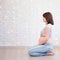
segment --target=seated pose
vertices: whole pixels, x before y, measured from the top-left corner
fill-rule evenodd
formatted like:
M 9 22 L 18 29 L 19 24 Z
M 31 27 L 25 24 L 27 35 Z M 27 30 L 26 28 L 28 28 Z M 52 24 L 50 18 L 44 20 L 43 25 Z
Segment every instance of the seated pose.
M 53 51 L 52 53 L 53 47 L 51 43 L 52 37 L 52 32 L 53 34 L 52 29 L 53 31 L 52 27 L 54 24 L 53 18 L 51 13 L 49 12 L 45 12 L 43 15 L 43 20 L 46 24 L 44 28 L 41 32 L 38 45 L 35 46 L 30 49 L 29 50 L 28 52 L 30 56 L 50 56 L 54 55 Z

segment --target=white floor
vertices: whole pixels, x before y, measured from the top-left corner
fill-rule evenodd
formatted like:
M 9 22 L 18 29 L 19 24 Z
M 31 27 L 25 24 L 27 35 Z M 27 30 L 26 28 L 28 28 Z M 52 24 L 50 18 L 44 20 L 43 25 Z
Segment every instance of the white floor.
M 28 49 L 32 48 L 31 47 L 27 47 L 17 46 L 13 47 L 15 46 L 11 47 L 10 45 L 10 47 L 8 46 L 2 47 L 4 46 L 0 46 L 0 60 L 60 60 L 60 47 L 54 47 L 54 49 L 55 55 L 53 56 L 46 56 L 36 57 L 32 57 L 28 55 Z

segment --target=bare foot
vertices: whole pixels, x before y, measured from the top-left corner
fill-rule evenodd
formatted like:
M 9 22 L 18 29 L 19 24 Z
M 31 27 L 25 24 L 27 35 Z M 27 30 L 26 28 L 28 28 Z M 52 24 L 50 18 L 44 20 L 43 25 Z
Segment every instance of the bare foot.
M 47 53 L 48 56 L 53 56 L 55 54 L 52 52 Z

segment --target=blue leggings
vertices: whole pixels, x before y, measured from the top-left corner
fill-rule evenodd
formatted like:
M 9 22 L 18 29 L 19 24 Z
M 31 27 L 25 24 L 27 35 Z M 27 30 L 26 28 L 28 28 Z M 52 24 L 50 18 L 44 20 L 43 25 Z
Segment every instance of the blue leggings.
M 40 45 L 35 46 L 30 49 L 29 50 L 28 52 L 30 56 L 47 56 L 47 53 L 52 51 L 53 47 L 52 48 L 51 44 L 47 43 L 46 44 Z

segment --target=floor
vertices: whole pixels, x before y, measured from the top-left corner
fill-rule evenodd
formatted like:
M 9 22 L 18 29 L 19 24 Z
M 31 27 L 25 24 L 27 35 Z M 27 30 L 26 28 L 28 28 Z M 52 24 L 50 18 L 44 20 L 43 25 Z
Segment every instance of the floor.
M 20 46 L 22 47 L 18 46 L 12 46 L 14 47 L 8 46 L 10 47 L 7 46 L 3 47 L 5 46 L 0 46 L 0 60 L 60 60 L 60 47 L 54 47 L 54 49 L 55 55 L 53 56 L 46 56 L 36 57 L 32 57 L 28 55 L 28 50 L 32 47 L 24 47 Z

